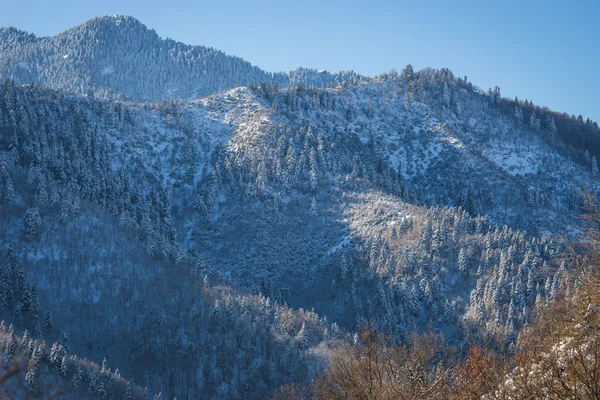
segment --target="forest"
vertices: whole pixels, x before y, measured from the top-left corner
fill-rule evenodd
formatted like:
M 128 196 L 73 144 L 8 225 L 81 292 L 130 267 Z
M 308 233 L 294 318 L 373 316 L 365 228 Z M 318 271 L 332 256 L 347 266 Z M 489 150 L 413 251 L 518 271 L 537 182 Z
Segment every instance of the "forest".
M 386 398 L 598 399 L 596 358 L 598 198 L 598 124 L 503 96 L 498 87 L 485 91 L 447 69 L 415 71 L 411 66 L 374 77 L 301 70 L 296 74 L 269 74 L 218 51 L 164 40 L 130 17 L 101 17 L 50 38 L 40 38 L 9 28 L 0 30 L 0 82 L 0 319 L 0 398 L 145 399 Z M 166 80 L 140 78 L 161 75 L 163 70 L 175 71 Z M 127 64 L 138 70 L 139 76 L 124 72 Z M 208 63 L 206 75 L 196 65 Z

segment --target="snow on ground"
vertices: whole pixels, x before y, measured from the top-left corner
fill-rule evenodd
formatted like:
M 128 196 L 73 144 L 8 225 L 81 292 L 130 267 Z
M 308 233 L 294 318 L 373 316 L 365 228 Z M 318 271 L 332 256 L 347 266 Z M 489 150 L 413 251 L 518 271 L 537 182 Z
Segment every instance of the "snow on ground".
M 211 156 L 226 143 L 230 151 L 248 150 L 248 144 L 259 140 L 266 133 L 271 122 L 265 109 L 246 88 L 238 88 L 209 97 L 190 102 L 186 110 L 186 118 L 191 122 L 198 151 L 196 155 L 195 176 L 196 183 L 212 171 Z M 110 143 L 117 148 L 124 158 L 113 163 L 113 169 L 117 169 L 127 163 L 133 163 L 158 177 L 159 172 L 167 183 L 173 184 L 186 174 L 180 161 L 184 156 L 186 141 L 186 136 L 172 116 L 161 113 L 154 109 L 147 110 L 140 107 L 137 117 L 143 128 L 125 133 L 117 129 L 108 130 Z
M 101 70 L 101 75 L 109 75 L 114 73 L 114 67 L 111 65 L 109 65 L 105 67 Z
M 529 149 L 524 148 L 520 149 L 507 143 L 499 143 L 486 151 L 488 159 L 514 177 L 515 176 L 520 175 L 537 174 L 541 164 L 540 150 L 538 147 Z
M 251 93 L 249 89 L 245 88 L 236 88 L 210 97 L 203 102 L 211 109 L 209 113 L 213 119 L 226 127 L 230 127 L 231 136 L 228 145 L 228 149 L 234 152 L 244 149 L 245 151 L 260 147 L 257 143 L 263 140 L 269 129 L 272 124 L 267 110 Z
M 400 172 L 407 181 L 418 175 L 424 174 L 434 163 L 439 156 L 443 149 L 443 144 L 440 140 L 424 142 L 417 139 L 406 142 L 400 148 L 396 150 L 388 156 L 388 161 L 391 167 Z
M 346 237 L 344 237 L 342 241 L 329 249 L 327 254 L 330 255 L 337 253 L 350 243 L 350 239 L 347 235 Z

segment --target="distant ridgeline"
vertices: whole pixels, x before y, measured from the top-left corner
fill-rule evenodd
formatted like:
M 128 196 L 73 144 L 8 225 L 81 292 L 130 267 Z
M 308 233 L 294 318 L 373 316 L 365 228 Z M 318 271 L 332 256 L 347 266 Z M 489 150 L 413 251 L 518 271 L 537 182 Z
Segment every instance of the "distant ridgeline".
M 0 79 L 11 79 L 20 84 L 33 83 L 56 89 L 71 90 L 84 94 L 92 91 L 97 96 L 112 98 L 122 98 L 138 101 L 157 101 L 170 98 L 189 98 L 203 96 L 239 86 L 263 83 L 276 83 L 281 86 L 302 84 L 306 86 L 324 87 L 331 84 L 336 85 L 348 80 L 353 81 L 361 79 L 359 75 L 351 71 L 332 74 L 327 72 L 301 68 L 288 73 L 271 73 L 263 71 L 238 57 L 230 56 L 213 48 L 187 45 L 168 39 L 163 39 L 136 19 L 126 16 L 94 18 L 94 19 L 52 37 L 39 38 L 13 28 L 1 28 L 0 33 Z

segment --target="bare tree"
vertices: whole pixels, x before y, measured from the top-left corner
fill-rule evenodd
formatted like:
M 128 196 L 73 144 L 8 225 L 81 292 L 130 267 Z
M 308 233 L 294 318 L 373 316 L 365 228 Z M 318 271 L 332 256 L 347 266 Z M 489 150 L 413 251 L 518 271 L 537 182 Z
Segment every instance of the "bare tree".
M 375 334 L 372 330 L 364 330 L 360 337 L 360 343 L 348 345 L 334 355 L 329 368 L 323 376 L 316 380 L 316 399 L 399 399 L 406 400 L 429 399 L 447 399 L 451 393 L 452 371 L 448 366 L 452 356 L 449 348 L 440 336 L 431 333 L 411 336 L 406 345 L 395 345 L 386 338 Z

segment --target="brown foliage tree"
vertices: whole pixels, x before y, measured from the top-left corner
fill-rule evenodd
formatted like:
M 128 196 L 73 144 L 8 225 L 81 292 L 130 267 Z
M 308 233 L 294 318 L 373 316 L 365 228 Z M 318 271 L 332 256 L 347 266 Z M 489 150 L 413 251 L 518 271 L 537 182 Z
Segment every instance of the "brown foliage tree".
M 452 356 L 449 348 L 440 336 L 434 334 L 416 335 L 412 336 L 406 345 L 393 345 L 386 339 L 368 330 L 364 330 L 361 335 L 361 343 L 347 346 L 335 354 L 326 373 L 316 380 L 314 398 L 335 400 L 340 399 L 356 400 L 395 399 L 407 400 L 428 399 L 447 399 L 451 393 L 452 371 L 448 366 Z

